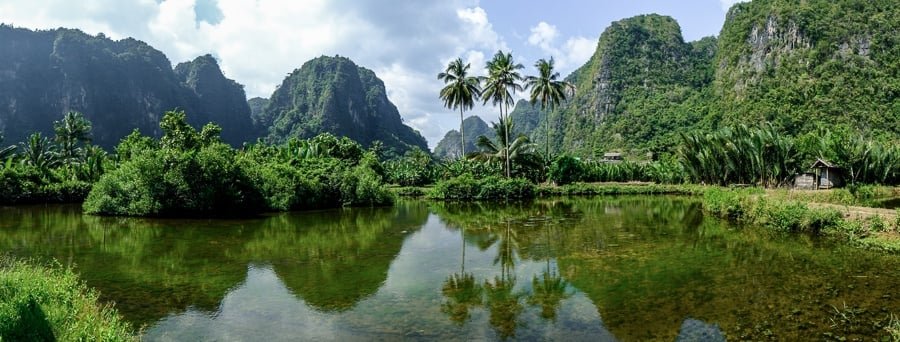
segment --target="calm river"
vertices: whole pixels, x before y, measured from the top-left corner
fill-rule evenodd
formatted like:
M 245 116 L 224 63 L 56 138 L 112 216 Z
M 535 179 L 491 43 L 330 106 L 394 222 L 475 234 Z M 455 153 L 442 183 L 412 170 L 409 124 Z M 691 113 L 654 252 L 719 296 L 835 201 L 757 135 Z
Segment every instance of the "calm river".
M 248 220 L 187 220 L 104 218 L 82 215 L 78 206 L 0 207 L 0 251 L 23 257 L 54 258 L 64 265 L 73 265 L 84 280 L 151 341 L 188 340 L 489 340 L 672 340 L 695 337 L 760 340 L 882 339 L 892 318 L 900 321 L 900 256 L 868 252 L 798 235 L 780 235 L 749 227 L 739 228 L 703 215 L 698 202 L 692 198 L 655 196 L 545 200 L 524 204 L 455 204 L 403 201 L 391 208 L 284 213 Z

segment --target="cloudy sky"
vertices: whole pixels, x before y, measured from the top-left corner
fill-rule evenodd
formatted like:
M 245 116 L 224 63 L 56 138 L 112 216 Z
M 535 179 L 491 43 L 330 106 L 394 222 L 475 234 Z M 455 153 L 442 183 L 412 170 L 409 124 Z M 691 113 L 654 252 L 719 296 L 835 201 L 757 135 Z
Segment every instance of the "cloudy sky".
M 309 59 L 323 55 L 343 55 L 374 71 L 385 82 L 390 100 L 397 105 L 406 123 L 420 131 L 433 147 L 447 131 L 458 126 L 458 114 L 443 108 L 437 96 L 442 84 L 435 78 L 448 61 L 460 56 L 472 63 L 476 72 L 481 73 L 485 61 L 499 49 L 511 52 L 530 74 L 537 59 L 553 56 L 563 76 L 586 62 L 593 52 L 600 34 L 613 21 L 640 14 L 655 13 L 673 16 L 681 25 L 686 41 L 719 34 L 728 7 L 738 0 L 623 0 L 619 1 L 573 0 L 536 1 L 528 0 L 447 0 L 425 1 L 403 0 L 6 0 L 0 0 L 0 22 L 33 29 L 78 28 L 93 35 L 101 32 L 114 39 L 133 37 L 147 42 L 167 55 L 174 64 L 208 53 L 217 57 L 226 76 L 244 84 L 248 97 L 268 97 L 286 75 Z M 496 108 L 478 106 L 471 113 L 479 115 L 487 121 L 496 120 Z

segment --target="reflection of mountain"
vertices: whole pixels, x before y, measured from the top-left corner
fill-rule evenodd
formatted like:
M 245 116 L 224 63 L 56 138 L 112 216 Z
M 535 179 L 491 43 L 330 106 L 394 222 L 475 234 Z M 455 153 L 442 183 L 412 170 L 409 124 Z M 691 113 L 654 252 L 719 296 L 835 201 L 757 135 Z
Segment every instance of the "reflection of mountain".
M 65 265 L 74 265 L 80 275 L 90 286 L 98 289 L 103 299 L 110 300 L 115 298 L 116 306 L 126 319 L 139 325 L 156 321 L 173 311 L 180 311 L 190 306 L 207 311 L 215 311 L 224 295 L 233 287 L 243 281 L 247 265 L 222 257 L 237 246 L 247 237 L 241 236 L 239 229 L 231 230 L 194 228 L 184 229 L 184 225 L 197 225 L 205 221 L 121 219 L 102 218 L 82 215 L 78 206 L 34 209 L 29 207 L 4 208 L 0 213 L 5 228 L 0 236 L 0 250 L 9 251 L 17 255 L 56 259 Z
M 263 228 L 256 233 L 257 237 L 246 244 L 245 251 L 252 259 L 271 261 L 274 270 L 291 291 L 316 309 L 324 311 L 343 311 L 351 308 L 361 300 L 375 293 L 385 281 L 391 263 L 399 252 L 403 243 L 402 232 L 416 230 L 426 221 L 427 213 L 424 206 L 413 206 L 401 204 L 394 208 L 362 209 L 308 213 L 289 213 L 276 216 L 269 220 Z
M 417 229 L 427 218 L 426 207 L 400 205 L 389 209 L 326 211 L 314 213 L 286 213 L 263 220 L 160 220 L 105 218 L 82 215 L 78 207 L 0 208 L 0 221 L 3 229 L 0 235 L 0 250 L 26 257 L 55 258 L 65 265 L 74 265 L 87 284 L 99 290 L 103 299 L 116 301 L 116 306 L 126 319 L 138 325 L 154 322 L 174 312 L 181 312 L 190 307 L 207 312 L 215 312 L 226 294 L 244 281 L 249 262 L 271 263 L 289 288 L 312 305 L 322 309 L 342 309 L 375 292 L 387 276 L 387 270 L 403 241 L 400 231 Z

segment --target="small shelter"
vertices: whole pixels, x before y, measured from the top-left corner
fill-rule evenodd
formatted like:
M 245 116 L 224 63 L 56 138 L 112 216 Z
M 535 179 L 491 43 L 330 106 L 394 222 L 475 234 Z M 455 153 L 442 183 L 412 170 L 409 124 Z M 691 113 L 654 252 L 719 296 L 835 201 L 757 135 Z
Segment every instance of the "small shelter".
M 816 190 L 818 185 L 816 174 L 811 172 L 805 172 L 795 176 L 794 181 L 794 189 L 803 190 Z
M 819 189 L 828 189 L 842 187 L 843 185 L 843 173 L 841 168 L 823 159 L 818 159 L 810 168 L 815 171 L 816 187 Z
M 623 161 L 624 160 L 621 153 L 615 153 L 609 152 L 611 153 L 605 153 L 603 157 L 602 162 L 611 163 L 618 163 Z

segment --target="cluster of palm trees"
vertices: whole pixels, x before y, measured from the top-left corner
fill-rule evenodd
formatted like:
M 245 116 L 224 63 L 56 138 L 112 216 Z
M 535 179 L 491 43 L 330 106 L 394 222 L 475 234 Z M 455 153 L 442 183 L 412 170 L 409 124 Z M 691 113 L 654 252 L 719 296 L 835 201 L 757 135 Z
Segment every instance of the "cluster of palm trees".
M 824 130 L 816 133 L 814 141 L 803 145 L 801 138 L 794 138 L 778 131 L 770 125 L 754 128 L 740 125 L 709 133 L 681 134 L 681 144 L 676 152 L 683 167 L 688 181 L 724 185 L 740 183 L 772 187 L 789 185 L 794 175 L 807 170 L 814 158 L 822 158 L 838 164 L 845 172 L 845 176 L 850 183 L 877 184 L 897 184 L 900 180 L 900 147 L 888 142 L 881 142 L 847 132 L 841 133 Z
M 511 162 L 514 147 L 523 151 L 534 148 L 526 136 L 518 136 L 515 142 L 510 143 L 511 128 L 513 124 L 509 116 L 510 106 L 514 104 L 514 94 L 531 89 L 530 99 L 533 106 L 538 102 L 542 109 L 552 109 L 567 99 L 568 94 L 575 90 L 571 83 L 559 79 L 560 75 L 554 69 L 554 61 L 552 57 L 548 60 L 540 59 L 534 64 L 538 71 L 538 76 L 524 76 L 519 72 L 525 66 L 515 62 L 511 53 L 498 51 L 486 65 L 487 76 L 479 77 L 469 75 L 471 64 L 465 63 L 461 58 L 451 61 L 444 72 L 438 73 L 438 78 L 447 85 L 439 92 L 446 108 L 460 110 L 461 153 L 465 156 L 465 139 L 462 122 L 465 110 L 472 109 L 478 100 L 485 104 L 489 102 L 500 108 L 500 123 L 494 125 L 498 135 L 499 143 L 493 143 L 485 137 L 479 137 L 478 146 L 490 150 L 482 158 L 502 160 L 507 178 L 511 176 Z M 547 131 L 547 160 L 550 153 L 550 126 L 548 120 Z
M 687 177 L 691 182 L 722 185 L 737 184 L 750 184 L 770 187 L 786 185 L 800 167 L 799 153 L 791 138 L 777 131 L 770 125 L 759 128 L 750 128 L 745 125 L 741 125 L 731 128 L 726 128 L 710 133 L 681 134 L 681 144 L 676 152 L 683 165 Z
M 44 136 L 39 132 L 32 133 L 24 142 L 17 145 L 0 148 L 0 157 L 8 168 L 13 166 L 13 161 L 17 161 L 22 165 L 34 168 L 43 176 L 49 175 L 50 170 L 62 166 L 66 169 L 67 177 L 95 181 L 102 173 L 106 153 L 99 147 L 90 145 L 91 137 L 90 132 L 92 128 L 91 124 L 80 112 L 70 111 L 64 115 L 62 119 L 53 123 L 55 135 L 54 139 Z

